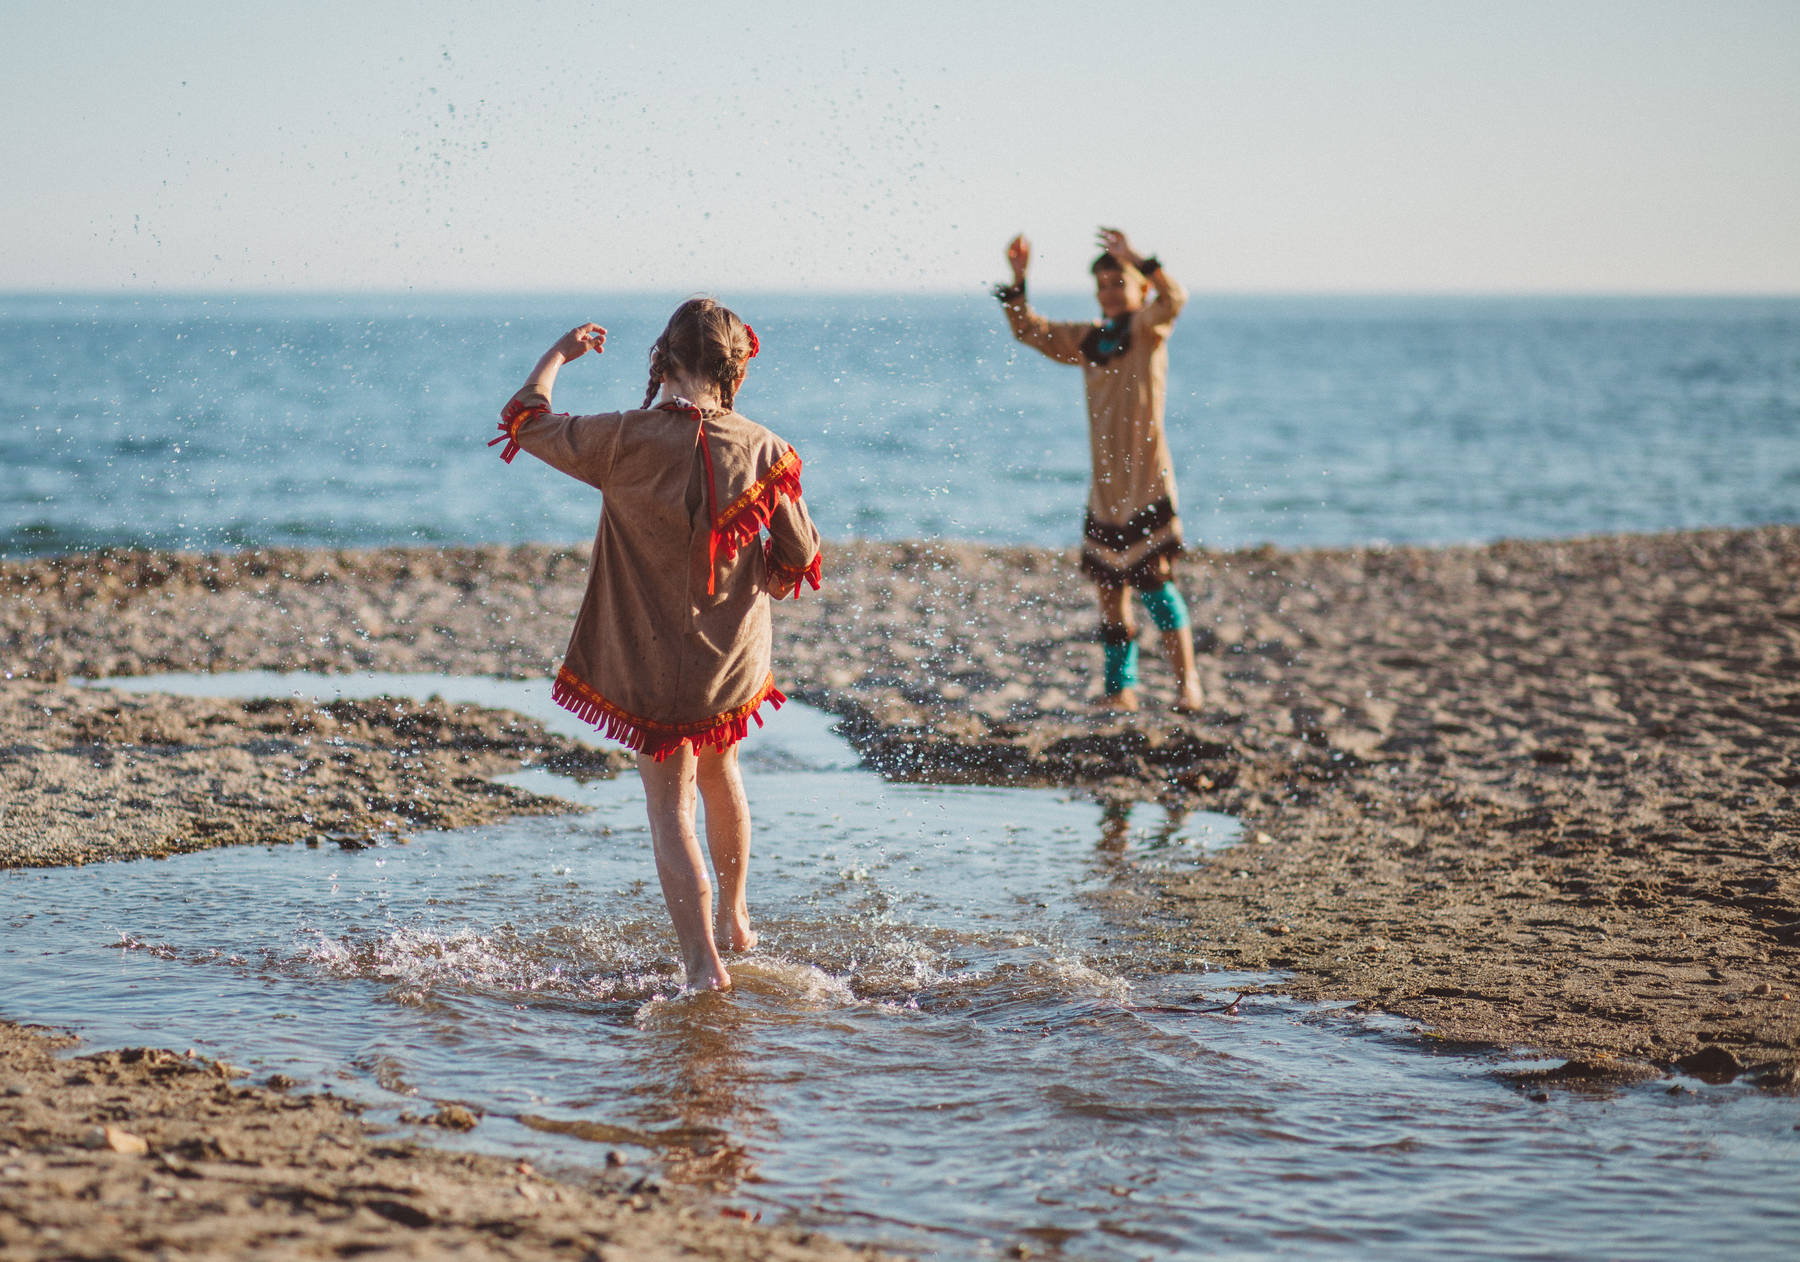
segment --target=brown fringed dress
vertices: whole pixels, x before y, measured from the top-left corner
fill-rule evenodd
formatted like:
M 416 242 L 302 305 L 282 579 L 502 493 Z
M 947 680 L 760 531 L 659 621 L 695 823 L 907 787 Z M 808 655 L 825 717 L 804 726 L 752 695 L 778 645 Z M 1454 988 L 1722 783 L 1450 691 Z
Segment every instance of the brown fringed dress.
M 1104 585 L 1154 586 L 1157 558 L 1179 554 L 1183 545 L 1171 459 L 1163 425 L 1167 377 L 1167 339 L 1186 300 L 1186 291 L 1163 270 L 1150 299 L 1117 331 L 1099 322 L 1055 322 L 1032 310 L 1021 286 L 999 292 L 1013 337 L 1057 362 L 1082 366 L 1086 391 L 1092 467 L 1081 557 L 1082 571 Z
M 556 702 L 625 745 L 660 760 L 684 744 L 722 749 L 743 738 L 764 701 L 778 708 L 785 700 L 771 673 L 769 598 L 799 594 L 803 581 L 818 589 L 821 569 L 820 540 L 802 499 L 800 456 L 769 430 L 732 411 L 702 409 L 683 399 L 653 409 L 582 416 L 549 413 L 544 395 L 526 388 L 509 402 L 500 419 L 502 458 L 510 462 L 520 448 L 601 491 L 603 500 L 584 599 L 552 694 Z

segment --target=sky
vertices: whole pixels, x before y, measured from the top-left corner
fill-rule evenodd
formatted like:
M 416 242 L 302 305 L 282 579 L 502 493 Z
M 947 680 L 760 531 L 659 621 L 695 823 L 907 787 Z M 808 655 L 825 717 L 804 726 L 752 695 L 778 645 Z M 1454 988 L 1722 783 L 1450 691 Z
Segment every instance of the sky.
M 1197 292 L 1800 293 L 1800 2 L 1682 2 L 1038 3 L 463 3 L 52 3 L 0 0 L 7 38 L 0 87 L 0 291 L 970 291 L 1003 277 L 1006 239 L 1030 233 L 1039 288 L 1081 288 L 1097 224 L 1120 225 Z

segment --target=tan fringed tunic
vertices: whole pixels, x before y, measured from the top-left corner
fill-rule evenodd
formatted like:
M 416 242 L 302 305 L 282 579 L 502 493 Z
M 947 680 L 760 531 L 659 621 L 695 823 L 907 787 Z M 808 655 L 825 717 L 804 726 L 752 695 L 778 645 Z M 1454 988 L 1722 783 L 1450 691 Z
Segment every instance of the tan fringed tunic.
M 686 743 L 723 749 L 743 737 L 762 703 L 783 704 L 771 671 L 769 596 L 797 595 L 803 581 L 819 588 L 821 541 L 802 500 L 800 458 L 793 448 L 768 430 L 733 411 L 702 409 L 682 399 L 655 409 L 580 416 L 548 413 L 546 397 L 528 388 L 515 396 L 502 413 L 503 460 L 522 449 L 603 492 L 601 511 L 584 599 L 553 692 L 555 701 L 617 740 L 660 760 Z
M 1103 322 L 1052 322 L 1028 306 L 1022 287 L 1000 292 L 1014 338 L 1058 362 L 1082 366 L 1086 389 L 1092 466 L 1081 559 L 1082 571 L 1105 585 L 1153 585 L 1157 559 L 1183 551 L 1173 468 L 1163 425 L 1167 375 L 1167 339 L 1186 300 L 1186 290 L 1161 270 L 1152 296 L 1130 319 L 1114 351 L 1103 340 Z

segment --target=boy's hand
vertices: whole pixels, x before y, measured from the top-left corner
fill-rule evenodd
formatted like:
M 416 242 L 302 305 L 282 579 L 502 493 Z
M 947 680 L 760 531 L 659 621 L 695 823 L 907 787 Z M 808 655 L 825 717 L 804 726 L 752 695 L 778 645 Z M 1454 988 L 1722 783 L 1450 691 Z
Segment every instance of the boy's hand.
M 577 327 L 566 334 L 551 348 L 553 352 L 559 354 L 565 362 L 578 358 L 591 349 L 597 354 L 603 353 L 606 330 L 597 324 L 589 322 Z
M 1029 241 L 1022 233 L 1013 238 L 1007 247 L 1007 258 L 1012 271 L 1015 284 L 1024 284 L 1030 259 L 1031 247 Z
M 1136 269 L 1143 259 L 1130 244 L 1125 233 L 1121 230 L 1102 226 L 1098 231 L 1097 242 L 1104 251 Z

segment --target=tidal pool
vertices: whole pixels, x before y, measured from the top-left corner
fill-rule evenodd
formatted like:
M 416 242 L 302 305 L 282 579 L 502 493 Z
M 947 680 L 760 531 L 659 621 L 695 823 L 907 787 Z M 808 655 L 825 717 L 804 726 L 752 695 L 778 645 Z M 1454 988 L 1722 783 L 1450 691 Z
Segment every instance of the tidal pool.
M 0 1016 L 73 1028 L 91 1048 L 138 1044 L 185 1047 L 364 1098 L 389 1122 L 452 1100 L 483 1114 L 474 1132 L 432 1140 L 519 1154 L 547 1166 L 599 1166 L 610 1149 L 763 1214 L 931 1256 L 974 1259 L 1014 1251 L 1093 1259 L 1246 1256 L 1791 1258 L 1800 1244 L 1800 1108 L 1793 1100 L 1691 1082 L 1538 1099 L 1497 1079 L 1503 1056 L 1440 1048 L 1401 1023 L 1260 994 L 1219 1012 L 1250 978 L 1128 952 L 1132 926 L 1110 922 L 1102 895 L 1146 864 L 1208 863 L 1238 835 L 1230 818 L 1096 803 L 1053 791 L 893 785 L 864 770 L 821 713 L 790 705 L 745 744 L 744 761 L 756 830 L 750 896 L 763 944 L 735 962 L 733 997 L 678 995 L 679 968 L 655 879 L 636 776 L 582 783 L 534 770 L 507 779 L 588 805 L 590 812 L 421 835 L 368 849 L 234 848 L 152 861 L 4 873 L 0 885 Z M 541 684 L 428 676 L 255 675 L 113 680 L 134 690 L 233 695 L 427 695 L 508 706 L 578 733 Z

